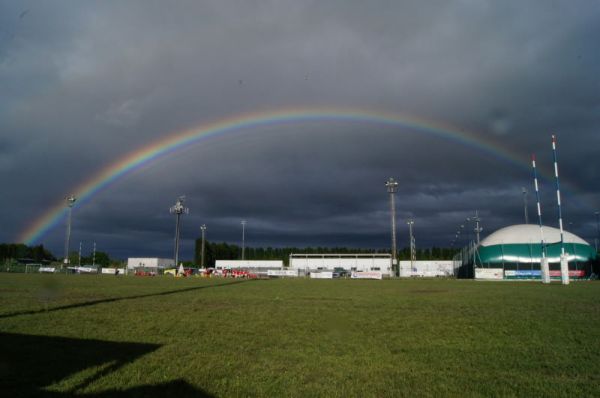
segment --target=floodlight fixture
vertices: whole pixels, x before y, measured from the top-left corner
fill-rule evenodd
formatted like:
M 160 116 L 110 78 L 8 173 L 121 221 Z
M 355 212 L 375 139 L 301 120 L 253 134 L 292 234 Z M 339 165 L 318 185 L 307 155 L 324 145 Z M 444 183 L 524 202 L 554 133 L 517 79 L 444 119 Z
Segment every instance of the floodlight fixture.
M 388 188 L 388 192 L 391 193 L 396 193 L 398 188 L 399 183 L 397 181 L 396 182 L 394 178 L 390 177 L 386 183 L 386 187 Z

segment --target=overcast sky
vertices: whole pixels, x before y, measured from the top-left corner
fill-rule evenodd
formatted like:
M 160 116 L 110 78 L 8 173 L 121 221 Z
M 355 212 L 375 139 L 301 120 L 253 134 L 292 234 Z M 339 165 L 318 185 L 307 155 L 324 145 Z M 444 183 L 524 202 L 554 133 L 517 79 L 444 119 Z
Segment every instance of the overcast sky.
M 410 127 L 354 122 L 292 123 L 253 129 L 205 140 L 129 174 L 73 210 L 72 250 L 82 241 L 85 255 L 95 240 L 99 249 L 116 256 L 172 256 L 175 219 L 168 211 L 179 195 L 186 195 L 190 213 L 183 218 L 181 258 L 191 258 L 200 225 L 206 223 L 208 240 L 241 244 L 241 220 L 247 220 L 247 246 L 346 246 L 366 248 L 389 248 L 390 235 L 389 198 L 384 183 L 390 176 L 397 179 L 398 246 L 408 246 L 407 218 L 413 217 L 417 247 L 449 246 L 459 225 L 478 209 L 485 235 L 503 226 L 524 222 L 522 187 L 529 189 L 529 219 L 536 222 L 529 156 L 534 151 L 543 170 L 552 170 L 551 133 L 557 133 L 565 227 L 593 244 L 596 233 L 595 211 L 600 207 L 600 1 L 286 1 L 0 1 L 0 242 L 13 242 L 39 217 L 83 182 L 127 154 L 174 132 L 250 112 L 267 112 L 289 107 L 350 108 L 407 115 L 466 132 L 477 140 L 496 143 L 521 161 L 521 166 L 478 149 Z M 551 179 L 541 182 L 545 224 L 557 226 L 555 187 Z M 60 257 L 63 253 L 65 224 L 64 220 L 38 240 Z

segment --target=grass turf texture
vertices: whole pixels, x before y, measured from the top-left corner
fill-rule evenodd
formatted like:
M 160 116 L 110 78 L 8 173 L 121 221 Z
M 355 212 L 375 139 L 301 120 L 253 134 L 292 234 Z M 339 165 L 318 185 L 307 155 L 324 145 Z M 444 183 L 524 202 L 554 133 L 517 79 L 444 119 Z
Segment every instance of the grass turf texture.
M 600 349 L 600 282 L 580 282 L 567 286 L 520 282 L 483 282 L 452 280 L 259 280 L 189 279 L 64 275 L 0 274 L 0 391 L 3 396 L 43 395 L 56 397 L 169 396 L 339 396 L 600 396 L 598 369 Z

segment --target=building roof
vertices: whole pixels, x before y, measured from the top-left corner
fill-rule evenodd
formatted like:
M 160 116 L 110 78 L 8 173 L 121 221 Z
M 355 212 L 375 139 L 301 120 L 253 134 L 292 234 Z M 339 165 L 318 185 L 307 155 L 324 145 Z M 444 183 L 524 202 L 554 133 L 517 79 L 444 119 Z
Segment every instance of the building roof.
M 519 225 L 514 225 L 502 228 L 496 231 L 481 241 L 481 246 L 489 246 L 505 244 L 522 244 L 539 243 L 541 240 L 540 226 L 533 224 L 521 224 Z M 549 244 L 560 242 L 560 230 L 552 227 L 543 226 L 544 243 Z M 586 241 L 574 234 L 564 231 L 563 235 L 565 243 L 573 243 L 589 245 Z

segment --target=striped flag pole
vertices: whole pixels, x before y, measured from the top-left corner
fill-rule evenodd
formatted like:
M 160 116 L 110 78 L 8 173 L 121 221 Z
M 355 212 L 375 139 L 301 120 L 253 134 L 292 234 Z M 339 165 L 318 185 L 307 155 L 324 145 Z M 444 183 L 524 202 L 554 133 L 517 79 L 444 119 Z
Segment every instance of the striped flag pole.
M 541 239 L 541 254 L 540 269 L 541 273 L 542 283 L 550 283 L 549 272 L 548 260 L 546 257 L 546 248 L 544 240 L 543 225 L 542 220 L 540 199 L 538 183 L 536 167 L 536 163 L 535 154 L 532 154 L 532 166 L 533 172 L 535 193 L 536 193 L 537 210 Z
M 555 177 L 556 185 L 556 190 L 558 209 L 558 217 L 560 233 L 561 255 L 560 259 L 561 269 L 561 279 L 563 284 L 569 284 L 568 267 L 568 261 L 565 254 L 564 243 L 564 238 L 562 217 L 561 202 L 560 188 L 558 170 L 557 160 L 556 141 L 556 136 L 552 134 L 552 143 L 554 166 Z

